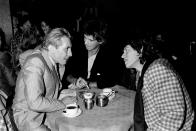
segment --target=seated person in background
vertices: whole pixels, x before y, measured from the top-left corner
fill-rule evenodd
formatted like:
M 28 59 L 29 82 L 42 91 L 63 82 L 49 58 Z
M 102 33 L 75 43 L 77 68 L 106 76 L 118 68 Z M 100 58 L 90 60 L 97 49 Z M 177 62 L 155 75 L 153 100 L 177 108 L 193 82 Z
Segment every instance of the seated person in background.
M 12 58 L 10 53 L 7 51 L 6 50 L 6 44 L 5 35 L 4 31 L 0 28 L 0 130 L 4 130 L 7 131 L 7 130 L 11 131 L 13 130 L 11 126 L 8 126 L 11 124 L 9 119 L 7 119 L 8 117 L 6 109 L 11 106 L 12 102 L 12 98 L 14 93 L 15 81 L 16 76 L 12 66 L 11 59 Z
M 137 40 L 127 42 L 124 48 L 124 53 L 121 55 L 124 60 L 126 68 L 135 68 L 137 72 L 138 76 L 136 80 L 137 84 L 137 88 L 135 100 L 134 111 L 134 131 L 150 131 L 182 131 L 186 130 L 187 131 L 191 131 L 191 127 L 193 123 L 194 117 L 194 109 L 193 111 L 191 100 L 183 82 L 179 75 L 176 72 L 168 60 L 159 57 L 156 48 L 151 41 L 147 41 L 143 39 Z
M 11 59 L 12 59 L 11 55 L 8 51 L 4 50 L 6 49 L 5 46 L 6 46 L 5 35 L 2 29 L 0 27 L 0 90 L 4 92 L 7 96 L 8 97 L 12 96 L 14 91 L 16 76 L 12 66 Z M 10 100 L 8 103 L 11 102 Z
M 72 56 L 71 47 L 70 35 L 68 31 L 63 28 L 55 28 L 49 32 L 46 37 L 41 49 L 36 49 L 29 55 L 27 57 L 24 62 L 18 75 L 15 91 L 15 94 L 12 107 L 15 121 L 19 130 L 22 131 L 50 131 L 46 125 L 45 121 L 44 116 L 45 118 L 46 113 L 61 110 L 67 107 L 65 105 L 76 102 L 76 97 L 65 97 L 61 100 L 57 100 L 61 86 L 61 82 L 56 69 L 56 64 L 65 65 L 68 59 Z
M 50 31 L 53 27 L 52 26 L 50 22 L 48 22 L 50 21 L 45 18 L 41 18 L 43 19 L 38 20 L 38 25 L 37 26 L 40 32 L 42 39 L 43 41 L 44 39 L 44 38 Z
M 104 21 L 97 19 L 92 19 L 94 20 L 89 20 L 84 26 L 83 34 L 84 44 L 84 48 L 81 46 L 80 50 L 76 50 L 78 51 L 72 54 L 74 54 L 69 64 L 70 64 L 70 69 L 66 69 L 69 70 L 69 74 L 65 75 L 64 78 L 65 79 L 70 83 L 69 87 L 72 88 L 81 88 L 87 85 L 87 83 L 88 83 L 90 87 L 101 88 L 107 87 L 111 87 L 115 85 L 118 78 L 118 73 L 119 68 L 117 68 L 117 64 L 115 60 L 116 60 L 114 56 L 114 52 L 112 53 L 113 49 L 107 47 L 106 44 L 109 44 L 106 42 L 107 36 L 107 25 Z M 79 48 L 79 45 L 74 45 L 78 47 L 75 48 Z M 74 43 L 77 44 L 79 43 Z
M 51 29 L 51 28 L 47 22 L 43 20 L 42 22 L 41 20 L 41 26 L 40 24 L 42 31 L 43 29 L 44 35 L 45 35 L 49 34 L 48 33 Z
M 11 60 L 11 56 L 9 52 L 0 52 L 0 90 L 4 92 L 7 96 L 9 96 L 13 95 L 15 84 L 16 76 L 12 67 Z
M 18 73 L 20 69 L 19 62 L 19 58 L 20 54 L 27 50 L 32 49 L 33 49 L 42 43 L 43 38 L 42 40 L 41 30 L 36 26 L 35 22 L 31 22 L 33 21 L 27 17 L 28 18 L 24 18 L 24 23 L 22 22 L 19 29 L 14 35 L 11 39 L 11 45 L 12 61 L 14 68 L 16 72 L 16 74 Z

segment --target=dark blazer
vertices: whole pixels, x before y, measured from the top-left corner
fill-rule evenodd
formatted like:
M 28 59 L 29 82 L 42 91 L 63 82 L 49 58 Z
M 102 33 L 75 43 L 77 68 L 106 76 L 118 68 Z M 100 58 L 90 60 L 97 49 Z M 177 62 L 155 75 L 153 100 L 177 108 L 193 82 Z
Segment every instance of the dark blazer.
M 73 76 L 77 78 L 80 77 L 82 77 L 88 81 L 95 82 L 93 81 L 97 82 L 98 86 L 98 88 L 102 88 L 109 87 L 113 86 L 118 83 L 119 78 L 120 74 L 119 59 L 115 54 L 115 53 L 110 51 L 113 50 L 106 47 L 102 46 L 104 47 L 100 47 L 100 49 L 96 57 L 91 70 L 91 74 L 89 79 L 87 79 L 88 71 L 88 52 L 84 49 L 80 48 L 82 49 L 76 53 L 73 52 L 73 55 L 71 59 L 68 63 L 68 66 L 66 66 L 67 70 L 64 72 L 68 75 L 70 74 Z

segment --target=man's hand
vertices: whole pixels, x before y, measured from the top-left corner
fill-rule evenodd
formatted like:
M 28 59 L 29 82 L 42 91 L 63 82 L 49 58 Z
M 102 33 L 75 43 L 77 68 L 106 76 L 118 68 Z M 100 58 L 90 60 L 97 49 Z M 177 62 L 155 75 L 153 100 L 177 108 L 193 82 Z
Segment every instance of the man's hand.
M 79 77 L 76 82 L 75 84 L 78 88 L 82 88 L 86 86 L 87 85 L 87 81 L 85 80 L 81 77 Z
M 58 99 L 60 100 L 65 97 L 70 96 L 76 97 L 76 91 L 75 90 L 67 89 L 63 89 L 60 93 L 60 95 Z
M 63 98 L 62 99 L 61 101 L 66 105 L 74 103 L 78 102 L 77 101 L 76 97 L 72 96 L 67 96 Z
M 97 83 L 98 82 L 89 82 L 89 87 L 92 88 L 98 88 Z

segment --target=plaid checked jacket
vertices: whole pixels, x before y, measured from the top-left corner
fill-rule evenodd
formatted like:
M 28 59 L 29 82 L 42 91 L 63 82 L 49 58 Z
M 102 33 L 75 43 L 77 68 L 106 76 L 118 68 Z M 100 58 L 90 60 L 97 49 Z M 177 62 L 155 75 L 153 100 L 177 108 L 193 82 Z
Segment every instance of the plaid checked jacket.
M 194 112 L 193 110 L 191 101 L 188 93 L 183 82 L 180 77 L 175 71 L 172 67 L 171 64 L 165 59 L 161 58 L 152 62 L 149 66 L 144 75 L 143 82 L 142 94 L 144 106 L 144 110 L 145 120 L 147 124 L 148 128 L 147 131 L 191 131 L 191 127 L 193 123 L 194 117 Z

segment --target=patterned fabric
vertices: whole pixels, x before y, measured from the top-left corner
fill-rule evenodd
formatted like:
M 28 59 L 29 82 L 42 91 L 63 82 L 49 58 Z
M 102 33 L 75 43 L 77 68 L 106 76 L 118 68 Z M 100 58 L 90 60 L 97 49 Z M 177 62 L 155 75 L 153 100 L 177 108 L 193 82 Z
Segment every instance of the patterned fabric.
M 6 119 L 4 120 L 3 116 L 0 115 L 0 131 L 13 131 L 13 129 L 11 123 L 9 119 Z M 9 117 L 4 117 L 7 118 Z
M 7 131 L 7 128 L 5 123 L 2 117 L 0 117 L 0 131 Z
M 191 127 L 194 119 L 194 112 L 192 108 L 192 104 L 190 98 L 186 89 L 181 79 L 177 73 L 176 73 L 167 60 L 163 59 L 157 59 L 151 64 L 147 70 L 144 75 L 144 79 L 143 84 L 142 93 L 144 105 L 144 109 L 145 119 L 148 127 L 147 131 L 191 131 Z
M 0 131 L 7 131 L 7 129 L 6 125 L 2 116 L 0 116 Z
M 10 118 L 9 117 L 5 106 L 6 106 L 7 95 L 2 91 L 0 89 L 0 131 L 13 131 L 12 125 L 10 121 Z

